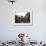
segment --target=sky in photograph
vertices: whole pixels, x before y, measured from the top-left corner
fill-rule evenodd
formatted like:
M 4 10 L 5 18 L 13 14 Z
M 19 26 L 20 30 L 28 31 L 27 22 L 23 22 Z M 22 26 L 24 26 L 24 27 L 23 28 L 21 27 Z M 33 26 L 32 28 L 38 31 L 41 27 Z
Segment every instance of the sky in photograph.
M 26 12 L 18 12 L 20 13 L 16 13 L 16 15 L 21 16 L 25 16 L 26 14 Z

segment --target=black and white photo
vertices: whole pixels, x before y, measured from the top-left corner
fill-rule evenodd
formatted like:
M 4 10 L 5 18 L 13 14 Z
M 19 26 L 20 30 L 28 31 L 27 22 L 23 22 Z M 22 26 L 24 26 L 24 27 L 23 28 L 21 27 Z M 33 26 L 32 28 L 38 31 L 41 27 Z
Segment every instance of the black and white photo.
M 30 11 L 26 12 L 16 12 L 15 15 L 15 24 L 18 25 L 32 25 L 32 12 L 28 12 Z

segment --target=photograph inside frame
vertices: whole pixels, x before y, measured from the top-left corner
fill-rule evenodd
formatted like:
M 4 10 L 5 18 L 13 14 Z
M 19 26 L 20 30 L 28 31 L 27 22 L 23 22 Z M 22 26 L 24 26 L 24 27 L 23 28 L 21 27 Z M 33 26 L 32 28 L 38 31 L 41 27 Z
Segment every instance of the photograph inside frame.
M 32 25 L 32 12 L 28 11 L 26 12 L 15 12 L 15 25 Z

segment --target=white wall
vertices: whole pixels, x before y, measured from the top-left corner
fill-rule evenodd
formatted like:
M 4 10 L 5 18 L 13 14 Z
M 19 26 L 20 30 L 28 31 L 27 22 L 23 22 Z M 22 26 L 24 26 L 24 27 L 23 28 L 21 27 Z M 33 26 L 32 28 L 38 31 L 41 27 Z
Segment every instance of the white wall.
M 32 39 L 40 41 L 40 40 L 44 40 L 42 41 L 46 40 L 46 0 L 17 0 L 15 4 L 14 2 L 13 6 L 11 3 L 7 2 L 7 0 L 0 0 L 0 40 L 8 40 L 15 39 L 16 38 L 18 33 L 21 32 L 25 32 L 29 34 L 30 34 Z M 27 9 L 30 10 L 34 11 L 33 12 L 33 25 L 31 26 L 16 26 L 12 23 L 14 23 L 13 19 L 14 21 L 14 11 L 18 11 L 16 10 L 21 11 L 26 11 Z

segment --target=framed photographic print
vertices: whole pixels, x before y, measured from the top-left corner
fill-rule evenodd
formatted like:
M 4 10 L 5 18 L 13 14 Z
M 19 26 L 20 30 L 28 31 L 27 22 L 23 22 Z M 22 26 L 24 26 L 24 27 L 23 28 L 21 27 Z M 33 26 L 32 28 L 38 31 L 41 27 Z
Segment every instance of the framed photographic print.
M 32 25 L 32 11 L 27 11 L 25 12 L 15 12 L 14 21 L 15 25 L 19 25 L 17 26 L 22 25 L 27 25 L 25 26 L 30 25 L 28 26 Z

